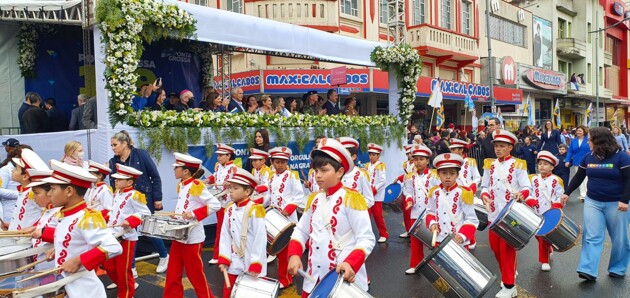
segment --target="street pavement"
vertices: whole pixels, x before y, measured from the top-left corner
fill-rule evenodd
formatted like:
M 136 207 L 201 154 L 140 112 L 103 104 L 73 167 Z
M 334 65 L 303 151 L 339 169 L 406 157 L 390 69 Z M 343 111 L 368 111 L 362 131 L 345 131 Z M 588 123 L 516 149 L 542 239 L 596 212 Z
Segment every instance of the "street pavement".
M 615 279 L 608 276 L 607 268 L 610 255 L 610 239 L 607 237 L 599 268 L 599 274 L 596 282 L 586 282 L 578 278 L 576 271 L 581 247 L 581 241 L 567 252 L 555 252 L 552 257 L 550 272 L 541 272 L 538 260 L 537 240 L 532 239 L 526 247 L 518 252 L 518 276 L 516 280 L 519 297 L 598 297 L 603 298 L 630 297 L 630 281 L 626 279 Z M 393 213 L 386 208 L 385 215 L 390 235 L 388 242 L 384 244 L 376 244 L 367 261 L 367 269 L 371 279 L 370 294 L 376 297 L 440 297 L 440 295 L 421 274 L 405 275 L 404 271 L 409 268 L 409 240 L 397 237 L 405 231 L 402 222 L 402 214 Z M 140 285 L 134 297 L 162 297 L 165 278 L 165 274 L 155 274 L 157 259 L 137 262 L 139 277 L 137 281 Z M 500 272 L 496 261 L 488 244 L 488 229 L 478 233 L 478 246 L 472 253 L 492 272 L 498 275 L 497 281 L 484 297 L 493 297 L 500 289 Z M 214 295 L 221 298 L 223 286 L 223 277 L 216 266 L 208 266 L 207 261 L 212 257 L 211 245 L 207 245 L 203 254 L 205 273 Z M 565 213 L 578 222 L 582 224 L 582 204 L 574 194 L 565 208 Z M 280 297 L 299 297 L 302 277 L 296 277 L 294 285 L 280 292 Z M 196 297 L 189 280 L 184 279 L 185 297 Z M 277 277 L 277 260 L 268 266 L 268 277 Z M 108 297 L 116 297 L 116 290 L 108 290 Z M 106 276 L 101 276 L 105 285 L 111 283 Z M 207 233 L 210 239 L 213 234 Z

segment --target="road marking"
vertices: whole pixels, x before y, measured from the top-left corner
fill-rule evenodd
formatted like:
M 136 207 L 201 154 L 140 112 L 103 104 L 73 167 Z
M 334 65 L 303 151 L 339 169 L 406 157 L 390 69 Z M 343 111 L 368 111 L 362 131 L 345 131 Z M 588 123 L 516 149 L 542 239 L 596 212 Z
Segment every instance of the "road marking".
M 157 266 L 151 263 L 146 262 L 142 261 L 136 263 L 136 267 L 138 274 L 138 280 L 151 284 L 164 289 L 166 279 L 164 274 L 157 274 L 155 270 Z M 184 290 L 188 290 L 193 289 L 193 287 L 188 278 L 182 277 L 182 282 Z M 143 276 L 146 277 L 148 278 L 143 278 Z

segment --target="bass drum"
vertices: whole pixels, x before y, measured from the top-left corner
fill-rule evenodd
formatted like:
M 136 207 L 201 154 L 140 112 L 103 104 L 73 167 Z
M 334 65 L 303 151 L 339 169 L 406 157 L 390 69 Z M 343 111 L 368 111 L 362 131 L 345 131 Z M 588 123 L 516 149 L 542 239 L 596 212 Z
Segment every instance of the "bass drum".
M 253 297 L 268 298 L 277 298 L 279 292 L 280 284 L 277 280 L 265 277 L 253 277 L 246 274 L 242 274 L 237 279 L 233 287 L 230 297 L 233 298 L 249 298 Z
M 276 209 L 271 207 L 266 209 L 265 224 L 267 236 L 267 243 L 268 241 L 267 250 L 268 254 L 275 256 L 283 250 L 289 243 L 296 224 Z
M 531 209 L 527 206 L 512 199 L 501 211 L 495 221 L 491 224 L 489 228 L 516 250 L 522 249 L 537 232 L 543 224 L 544 220 Z
M 426 213 L 426 209 L 425 209 L 411 227 L 408 233 L 419 240 L 427 247 L 430 249 L 433 249 L 432 245 L 432 239 L 433 235 L 426 227 L 425 221 Z
M 343 276 L 339 274 L 333 269 L 319 282 L 309 295 L 309 298 L 358 298 L 371 298 L 372 296 L 354 283 L 349 283 L 343 280 Z
M 474 209 L 476 214 L 479 221 L 479 224 L 477 228 L 478 231 L 482 231 L 485 230 L 488 225 L 488 212 L 486 206 L 482 200 L 476 197 L 474 199 Z
M 536 235 L 541 237 L 551 244 L 553 247 L 554 251 L 563 252 L 568 250 L 575 246 L 580 239 L 582 234 L 582 227 L 572 219 L 565 214 L 562 209 L 553 208 L 547 211 L 543 214 L 544 219 L 544 223 Z

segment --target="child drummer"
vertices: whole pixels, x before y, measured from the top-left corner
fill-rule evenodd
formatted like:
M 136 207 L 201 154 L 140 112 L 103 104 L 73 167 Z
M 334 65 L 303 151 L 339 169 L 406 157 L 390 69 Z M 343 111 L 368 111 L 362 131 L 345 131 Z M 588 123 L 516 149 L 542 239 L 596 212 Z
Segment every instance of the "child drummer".
M 111 212 L 113 205 L 113 191 L 111 187 L 105 183 L 105 180 L 111 172 L 110 168 L 102 164 L 100 164 L 90 160 L 88 171 L 94 175 L 97 179 L 93 187 L 89 189 L 85 196 L 86 201 L 90 209 L 101 211 L 106 210 Z
M 464 164 L 465 160 L 459 155 L 446 153 L 438 156 L 434 159 L 433 164 L 437 171 L 441 184 L 432 188 L 429 195 L 429 202 L 427 206 L 427 213 L 426 222 L 427 226 L 431 232 L 437 233 L 437 243 L 443 241 L 447 236 L 451 235 L 453 240 L 457 243 L 466 247 L 470 242 L 473 237 L 479 222 L 474 209 L 474 194 L 470 188 L 458 184 L 457 181 L 460 174 L 460 170 Z
M 188 230 L 188 236 L 186 240 L 172 241 L 168 266 L 164 293 L 164 297 L 184 297 L 184 291 L 182 279 L 185 268 L 187 276 L 194 288 L 197 297 L 213 297 L 211 290 L 206 278 L 201 257 L 205 234 L 203 224 L 198 224 Z M 205 185 L 199 178 L 204 175 L 204 170 L 200 168 L 203 161 L 194 157 L 176 152 L 174 156 L 176 161 L 173 165 L 175 178 L 180 180 L 177 186 L 178 198 L 175 213 L 180 215 L 185 221 L 201 221 L 221 208 L 219 201 L 207 190 Z
M 375 238 L 371 228 L 370 220 L 365 200 L 360 193 L 342 186 L 341 179 L 345 173 L 353 170 L 354 166 L 349 152 L 337 141 L 333 139 L 324 139 L 311 154 L 313 168 L 316 173 L 316 179 L 322 191 L 310 197 L 303 215 L 295 228 L 288 248 L 290 257 L 288 269 L 290 274 L 295 275 L 302 266 L 301 257 L 306 247 L 310 247 L 309 252 L 307 273 L 316 280 L 305 279 L 303 284 L 302 297 L 307 297 L 314 288 L 317 280 L 322 280 L 326 274 L 332 270 L 339 272 L 344 271 L 343 278 L 349 282 L 355 282 L 361 288 L 367 291 L 368 287 L 367 275 L 364 263 L 375 245 Z
M 564 192 L 563 183 L 562 179 L 557 176 L 552 174 L 554 167 L 558 165 L 559 159 L 548 151 L 540 151 L 537 156 L 538 175 L 530 175 L 532 189 L 531 196 L 526 200 L 526 204 L 534 209 L 537 214 L 541 215 L 552 208 L 562 208 L 561 197 Z M 536 236 L 539 244 L 539 261 L 541 264 L 541 271 L 550 271 L 550 254 L 552 250 L 551 244 L 545 241 L 542 237 Z
M 250 155 L 249 159 L 251 160 L 252 166 L 251 174 L 259 181 L 257 188 L 264 186 L 268 188 L 270 180 L 273 174 L 273 173 L 270 167 L 265 164 L 270 155 L 268 152 L 258 149 L 252 148 L 250 150 Z M 256 203 L 266 205 L 270 202 L 264 202 L 264 197 L 256 201 Z
M 266 253 L 267 237 L 265 226 L 265 210 L 262 205 L 254 203 L 250 198 L 259 181 L 250 173 L 239 168 L 232 178 L 228 179 L 232 203 L 226 209 L 226 224 L 222 227 L 220 248 L 219 267 L 222 272 L 227 272 L 230 285 L 234 285 L 238 276 L 244 274 L 252 276 L 266 276 Z M 223 297 L 229 297 L 232 289 L 224 285 Z
M 354 170 L 345 173 L 342 179 L 342 183 L 344 186 L 357 191 L 363 195 L 369 208 L 374 205 L 374 198 L 371 187 L 368 173 L 363 169 L 355 165 Z M 356 139 L 348 137 L 341 137 L 337 140 L 347 149 L 351 156 L 354 164 L 358 156 L 359 143 Z
M 368 150 L 370 162 L 364 166 L 369 175 L 372 189 L 375 201 L 375 203 L 369 210 L 370 213 L 374 218 L 375 223 L 379 232 L 380 237 L 378 240 L 379 243 L 385 243 L 389 236 L 385 221 L 384 220 L 382 209 L 385 191 L 386 167 L 385 163 L 379 160 L 381 154 L 383 150 L 383 147 L 373 143 L 369 143 L 368 146 Z
M 19 193 L 18 197 L 11 221 L 7 230 L 20 230 L 35 225 L 41 216 L 42 212 L 42 208 L 36 205 L 32 199 L 34 195 L 28 185 L 31 181 L 31 177 L 29 176 L 28 169 L 45 170 L 49 170 L 49 169 L 45 162 L 33 151 L 25 148 L 21 150 L 20 158 L 13 158 L 12 161 L 15 167 L 12 172 L 12 180 L 20 184 L 18 188 Z
M 52 177 L 41 179 L 50 185 L 49 195 L 53 206 L 61 208 L 56 226 L 47 225 L 41 230 L 42 240 L 49 243 L 54 243 L 55 253 L 55 265 L 61 269 L 66 277 L 70 274 L 86 270 L 91 271 L 78 279 L 64 286 L 66 293 L 70 298 L 87 297 L 107 297 L 102 283 L 93 270 L 108 259 L 114 258 L 122 253 L 122 247 L 106 226 L 105 220 L 100 212 L 88 210 L 83 196 L 96 178 L 83 168 L 64 164 L 53 159 L 50 164 L 53 171 Z
M 40 180 L 51 177 L 53 170 L 44 170 L 28 169 L 27 171 L 32 181 L 28 186 L 33 193 L 33 200 L 39 207 L 43 209 L 41 216 L 34 227 L 30 227 L 34 232 L 32 241 L 33 249 L 45 244 L 41 238 L 41 229 L 47 226 L 53 227 L 57 225 L 57 219 L 55 215 L 62 208 L 53 206 L 48 192 L 50 189 L 50 185 L 46 182 Z M 35 271 L 39 272 L 54 268 L 55 264 L 52 262 L 44 262 L 35 266 Z M 34 256 L 34 262 L 46 258 L 46 253 L 44 252 Z
M 481 199 L 489 206 L 488 219 L 490 223 L 496 220 L 499 214 L 511 199 L 522 201 L 529 196 L 530 183 L 527 173 L 527 165 L 525 161 L 512 157 L 510 153 L 517 141 L 516 136 L 505 130 L 494 130 L 493 137 L 494 149 L 497 159 L 484 159 L 484 172 L 481 184 Z M 489 240 L 490 246 L 499 264 L 503 286 L 496 298 L 508 298 L 517 296 L 517 289 L 515 284 L 516 270 L 516 250 L 494 232 L 489 230 Z
M 315 193 L 319 191 L 320 190 L 318 185 L 315 180 L 315 172 L 311 165 L 311 167 L 308 172 L 308 176 L 307 181 L 304 182 L 304 186 L 311 192 L 309 193 Z M 316 149 L 321 141 L 327 137 L 321 135 L 316 137 L 315 142 L 313 149 L 314 150 Z

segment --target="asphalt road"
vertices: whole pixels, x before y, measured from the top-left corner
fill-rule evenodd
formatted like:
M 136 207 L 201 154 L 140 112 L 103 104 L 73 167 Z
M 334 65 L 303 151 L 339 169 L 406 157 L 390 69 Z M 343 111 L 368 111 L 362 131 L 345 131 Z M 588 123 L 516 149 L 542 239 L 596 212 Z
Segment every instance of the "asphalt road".
M 599 266 L 599 275 L 596 282 L 585 282 L 577 277 L 576 269 L 579 258 L 581 241 L 573 248 L 566 252 L 553 254 L 551 264 L 552 268 L 551 272 L 541 272 L 538 260 L 537 241 L 533 238 L 526 247 L 518 252 L 518 276 L 516 281 L 519 297 L 607 297 L 630 297 L 630 283 L 627 279 L 614 279 L 607 276 L 608 261 L 610 254 L 610 241 L 608 236 Z M 386 220 L 391 237 L 387 243 L 376 245 L 367 261 L 367 267 L 371 280 L 369 293 L 375 297 L 441 297 L 421 274 L 408 276 L 403 273 L 409 266 L 409 241 L 398 237 L 404 230 L 402 223 L 402 214 L 397 214 L 387 210 L 385 214 Z M 146 261 L 138 262 L 137 267 L 140 277 L 136 280 L 140 284 L 135 297 L 162 297 L 165 274 L 155 274 L 157 259 Z M 490 271 L 499 275 L 498 266 L 488 244 L 488 235 L 487 230 L 478 233 L 478 244 L 473 253 Z M 213 292 L 218 297 L 222 296 L 223 278 L 216 266 L 210 266 L 205 263 L 205 272 Z M 565 208 L 566 213 L 578 222 L 582 224 L 582 203 L 573 196 Z M 296 277 L 294 285 L 280 292 L 280 297 L 300 297 L 301 277 Z M 500 290 L 500 278 L 484 297 L 493 297 Z M 188 279 L 184 280 L 186 297 L 196 297 Z M 268 277 L 277 277 L 277 261 L 268 266 Z M 207 245 L 203 258 L 206 263 L 211 257 L 211 246 Z M 108 297 L 116 297 L 115 290 L 108 290 Z M 110 283 L 107 277 L 103 275 L 102 279 L 106 286 Z

